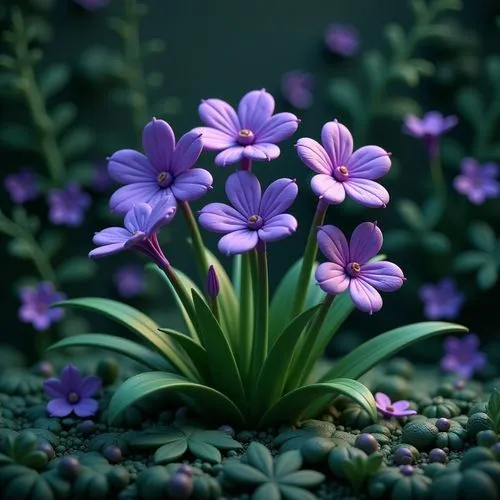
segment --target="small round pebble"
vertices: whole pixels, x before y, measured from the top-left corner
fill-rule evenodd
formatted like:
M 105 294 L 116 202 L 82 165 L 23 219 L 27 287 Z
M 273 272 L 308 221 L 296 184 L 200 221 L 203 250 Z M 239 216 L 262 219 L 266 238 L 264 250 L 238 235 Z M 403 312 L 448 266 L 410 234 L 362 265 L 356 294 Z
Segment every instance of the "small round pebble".
M 122 452 L 120 448 L 118 446 L 114 445 L 108 445 L 103 449 L 102 453 L 105 458 L 112 464 L 115 464 L 120 462 L 123 458 Z
M 445 464 L 447 461 L 447 455 L 444 450 L 443 450 L 439 448 L 435 448 L 429 451 L 428 457 L 429 463 L 440 463 Z
M 191 495 L 193 491 L 193 482 L 191 477 L 186 474 L 180 473 L 176 473 L 169 479 L 166 485 L 166 492 L 168 496 L 167 498 L 171 498 L 173 500 L 187 500 Z
M 233 438 L 234 438 L 235 434 L 235 431 L 231 426 L 227 425 L 222 425 L 217 429 L 220 431 L 228 435 Z
M 405 465 L 400 467 L 400 472 L 405 476 L 410 476 L 414 474 L 415 470 L 413 466 L 409 465 Z
M 42 360 L 35 365 L 33 369 L 34 373 L 43 377 L 46 378 L 53 376 L 54 372 L 54 368 L 53 364 L 49 361 L 45 360 Z
M 355 446 L 363 451 L 369 455 L 377 451 L 380 447 L 378 442 L 374 436 L 368 433 L 362 433 L 357 436 L 355 440 Z
M 412 452 L 409 448 L 405 448 L 404 447 L 397 449 L 393 456 L 393 461 L 395 465 L 409 465 L 413 463 L 414 459 L 414 457 Z
M 450 428 L 451 425 L 449 420 L 446 418 L 439 418 L 436 422 L 435 424 L 437 429 L 441 432 L 447 432 Z
M 182 464 L 177 470 L 176 474 L 185 474 L 191 477 L 193 473 L 192 467 L 186 464 Z
M 41 442 L 37 444 L 37 449 L 45 453 L 49 459 L 51 459 L 55 457 L 55 451 L 51 444 L 47 442 Z
M 480 446 L 489 447 L 493 445 L 498 442 L 498 438 L 496 433 L 492 430 L 484 430 L 479 432 L 478 432 L 476 436 L 477 444 Z
M 58 471 L 61 476 L 67 478 L 72 478 L 77 477 L 81 470 L 81 465 L 79 461 L 74 457 L 65 457 L 61 459 L 58 465 Z

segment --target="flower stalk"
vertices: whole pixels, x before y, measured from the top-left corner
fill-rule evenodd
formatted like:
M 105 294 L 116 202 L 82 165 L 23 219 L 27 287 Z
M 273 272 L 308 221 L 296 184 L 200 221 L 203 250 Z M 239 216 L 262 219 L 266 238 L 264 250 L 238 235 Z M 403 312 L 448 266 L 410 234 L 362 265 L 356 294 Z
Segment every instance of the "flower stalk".
M 442 168 L 441 159 L 438 145 L 434 153 L 435 154 L 430 155 L 429 160 L 430 169 L 432 181 L 436 192 L 437 197 L 444 200 L 446 197 L 446 186 Z
M 253 255 L 247 252 L 241 255 L 240 263 L 241 267 L 240 309 L 239 326 L 239 346 L 240 344 L 239 359 L 243 379 L 246 380 L 249 374 L 253 340 L 253 331 L 254 319 L 253 315 L 254 307 L 258 306 L 254 301 L 252 281 L 252 276 L 251 262 Z

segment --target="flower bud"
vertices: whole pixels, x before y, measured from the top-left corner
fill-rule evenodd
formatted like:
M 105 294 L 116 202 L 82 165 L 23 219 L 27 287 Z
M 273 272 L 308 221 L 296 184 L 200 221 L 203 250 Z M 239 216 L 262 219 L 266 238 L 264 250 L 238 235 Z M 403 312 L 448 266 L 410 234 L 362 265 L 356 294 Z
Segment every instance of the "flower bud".
M 208 297 L 213 300 L 219 295 L 220 288 L 219 283 L 215 269 L 212 264 L 209 268 L 207 275 L 205 286 Z

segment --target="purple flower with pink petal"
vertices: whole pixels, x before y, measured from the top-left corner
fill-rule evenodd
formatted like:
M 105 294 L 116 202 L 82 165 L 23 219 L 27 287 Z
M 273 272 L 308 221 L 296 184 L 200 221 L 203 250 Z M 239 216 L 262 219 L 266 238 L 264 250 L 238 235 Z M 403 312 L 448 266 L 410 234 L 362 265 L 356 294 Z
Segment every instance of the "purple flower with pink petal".
M 425 284 L 420 287 L 419 292 L 419 296 L 424 304 L 424 316 L 428 319 L 432 320 L 441 319 L 453 319 L 457 317 L 464 302 L 464 295 L 460 293 L 456 286 L 456 282 L 450 277 L 446 277 L 435 284 Z
M 358 31 L 354 27 L 347 25 L 335 23 L 328 26 L 325 32 L 324 37 L 325 46 L 331 53 L 345 57 L 352 57 L 359 51 L 360 39 Z
M 470 202 L 477 205 L 482 204 L 488 199 L 492 198 L 496 198 L 500 196 L 500 184 L 497 179 L 498 175 L 498 164 L 491 162 L 481 166 L 474 158 L 464 158 L 461 163 L 461 174 L 455 178 L 453 184 L 456 191 L 466 196 Z
M 50 308 L 52 304 L 66 299 L 66 295 L 61 292 L 57 292 L 52 282 L 40 282 L 36 287 L 23 287 L 20 291 L 20 296 L 22 304 L 19 310 L 19 318 L 22 322 L 31 323 L 36 330 L 41 331 L 47 330 L 51 324 L 60 320 L 64 315 L 64 310 L 61 308 Z
M 208 230 L 225 234 L 219 241 L 218 247 L 221 252 L 228 255 L 243 253 L 255 248 L 260 241 L 265 243 L 280 240 L 294 233 L 297 227 L 297 222 L 293 215 L 282 213 L 292 205 L 298 193 L 298 189 L 295 180 L 284 178 L 274 181 L 261 195 L 261 186 L 257 178 L 253 173 L 246 171 L 238 171 L 228 177 L 225 188 L 227 196 L 232 206 L 220 203 L 212 203 L 205 206 L 199 213 L 199 221 L 201 226 Z
M 157 234 L 161 227 L 170 222 L 175 215 L 176 209 L 168 199 L 161 201 L 153 207 L 146 203 L 139 203 L 133 206 L 127 213 L 124 219 L 124 227 L 112 227 L 96 232 L 93 238 L 93 243 L 99 246 L 89 253 L 89 258 L 99 258 L 115 254 L 127 249 L 133 249 L 149 257 L 160 266 L 169 265 L 158 243 Z
M 53 189 L 48 193 L 49 213 L 49 218 L 52 223 L 58 225 L 66 225 L 72 227 L 77 227 L 84 221 L 84 212 L 91 206 L 91 198 L 89 194 L 81 190 L 81 187 L 75 183 L 69 183 L 62 189 Z
M 284 98 L 289 104 L 298 109 L 307 109 L 311 107 L 313 102 L 313 96 L 312 91 L 314 87 L 315 80 L 312 74 L 298 70 L 284 73 L 281 80 L 281 91 Z
M 392 292 L 398 289 L 403 285 L 405 278 L 401 269 L 395 264 L 386 261 L 370 262 L 372 258 L 376 256 L 382 247 L 383 239 L 382 232 L 375 223 L 366 222 L 357 226 L 352 235 L 349 243 L 341 230 L 337 227 L 330 225 L 322 226 L 318 228 L 317 240 L 321 251 L 329 261 L 318 266 L 315 276 L 318 283 L 322 290 L 331 295 L 337 295 L 349 289 L 350 295 L 356 307 L 361 310 L 371 314 L 378 311 L 382 308 L 383 302 L 380 294 L 377 290 L 385 292 Z
M 35 176 L 32 170 L 27 168 L 25 168 L 17 173 L 11 174 L 6 176 L 3 183 L 6 190 L 9 192 L 12 202 L 16 204 L 22 204 L 28 201 L 36 199 L 39 194 L 39 187 Z
M 126 265 L 118 269 L 113 276 L 114 282 L 119 294 L 124 297 L 129 298 L 135 297 L 143 293 L 145 289 L 144 271 L 142 266 L 134 265 Z
M 142 142 L 145 155 L 135 150 L 125 149 L 117 151 L 109 158 L 108 169 L 110 176 L 115 180 L 126 185 L 118 189 L 112 196 L 110 200 L 110 210 L 120 213 L 125 213 L 137 203 L 148 203 L 155 206 L 158 202 L 168 201 L 172 209 L 176 207 L 178 201 L 192 201 L 200 198 L 211 188 L 213 180 L 211 175 L 207 170 L 200 168 L 192 168 L 200 156 L 202 149 L 201 133 L 189 132 L 182 136 L 176 144 L 174 132 L 168 123 L 162 120 L 154 119 L 143 128 Z
M 344 201 L 346 195 L 350 197 L 355 201 L 368 207 L 385 207 L 389 201 L 389 194 L 386 189 L 374 180 L 379 178 L 388 173 L 391 166 L 390 154 L 380 147 L 371 145 L 362 147 L 353 152 L 353 137 L 347 128 L 336 120 L 327 123 L 323 126 L 321 135 L 322 145 L 310 138 L 301 138 L 297 143 L 297 152 L 302 162 L 317 174 L 311 180 L 311 188 L 317 196 L 329 204 L 338 204 Z
M 262 89 L 249 92 L 240 100 L 237 111 L 223 100 L 210 98 L 202 101 L 199 107 L 199 113 L 201 120 L 205 126 L 195 128 L 193 132 L 202 134 L 203 147 L 208 150 L 221 151 L 215 158 L 216 165 L 222 167 L 236 163 L 243 159 L 261 161 L 270 161 L 280 156 L 280 148 L 275 144 L 289 138 L 298 128 L 299 120 L 294 114 L 286 112 L 273 115 L 275 102 L 271 94 Z
M 486 355 L 478 350 L 479 344 L 479 339 L 477 335 L 471 333 L 466 335 L 461 339 L 454 337 L 447 337 L 444 342 L 444 348 L 445 354 L 441 361 L 441 368 L 447 372 L 457 374 L 463 379 L 471 379 L 475 372 L 483 369 L 486 363 Z
M 406 115 L 404 121 L 403 131 L 407 134 L 423 140 L 427 148 L 430 157 L 435 158 L 438 154 L 439 138 L 446 132 L 457 125 L 458 121 L 457 117 L 453 115 L 445 117 L 439 112 L 435 111 L 429 111 L 421 118 L 414 115 Z
M 417 412 L 414 410 L 410 409 L 410 402 L 405 400 L 395 401 L 397 402 L 391 402 L 390 398 L 386 394 L 378 391 L 375 395 L 376 406 L 380 413 L 385 417 L 391 418 L 392 417 L 403 417 L 415 415 Z
M 83 418 L 94 416 L 97 412 L 99 407 L 98 403 L 93 397 L 101 388 L 101 381 L 99 377 L 93 376 L 82 377 L 77 367 L 72 364 L 67 364 L 61 372 L 60 379 L 55 378 L 51 378 L 45 381 L 43 385 L 46 395 L 52 399 L 47 405 L 47 410 L 51 417 L 56 417 L 63 418 L 68 416 L 72 413 L 79 417 Z

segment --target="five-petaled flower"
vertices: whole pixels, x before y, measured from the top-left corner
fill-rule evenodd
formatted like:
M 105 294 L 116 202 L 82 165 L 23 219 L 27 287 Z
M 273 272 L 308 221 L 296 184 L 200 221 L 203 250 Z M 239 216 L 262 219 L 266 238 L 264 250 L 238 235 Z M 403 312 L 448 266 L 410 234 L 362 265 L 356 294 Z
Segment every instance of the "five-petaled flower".
M 125 213 L 137 203 L 147 203 L 154 205 L 162 201 L 168 201 L 174 209 L 177 205 L 177 201 L 190 201 L 198 199 L 210 189 L 213 181 L 211 174 L 207 170 L 200 168 L 192 168 L 202 152 L 202 142 L 199 133 L 189 132 L 182 136 L 176 144 L 174 133 L 169 124 L 162 120 L 154 119 L 143 128 L 142 142 L 145 155 L 135 150 L 125 149 L 117 151 L 109 158 L 108 169 L 110 176 L 115 180 L 126 185 L 118 189 L 112 196 L 110 200 L 110 210 L 120 213 Z
M 349 243 L 340 229 L 332 225 L 320 226 L 317 235 L 319 247 L 329 262 L 320 264 L 316 271 L 316 280 L 323 291 L 329 294 L 336 295 L 348 289 L 355 306 L 365 312 L 373 313 L 379 311 L 384 303 L 377 289 L 386 292 L 391 292 L 400 288 L 405 280 L 402 270 L 396 265 L 387 261 L 369 262 L 377 254 L 382 247 L 383 237 L 382 233 L 375 223 L 366 222 L 357 226 L 352 235 Z
M 225 234 L 219 241 L 218 247 L 221 252 L 228 255 L 243 253 L 256 247 L 259 241 L 268 242 L 279 240 L 292 234 L 297 229 L 297 221 L 292 215 L 283 213 L 294 201 L 298 193 L 298 189 L 294 180 L 286 178 L 278 179 L 269 186 L 261 196 L 261 186 L 257 178 L 253 173 L 245 171 L 238 171 L 228 177 L 225 188 L 227 196 L 233 207 L 220 203 L 212 203 L 205 206 L 199 213 L 199 221 L 202 227 L 208 230 Z
M 404 417 L 414 415 L 417 413 L 415 410 L 410 409 L 410 404 L 407 400 L 402 400 L 394 402 L 391 402 L 390 398 L 386 394 L 381 392 L 380 392 L 375 393 L 376 406 L 380 413 L 385 417 Z
M 409 135 L 423 140 L 427 148 L 428 153 L 431 158 L 435 158 L 438 154 L 439 150 L 438 148 L 440 136 L 457 125 L 458 121 L 457 117 L 453 115 L 445 117 L 439 112 L 435 111 L 429 111 L 421 118 L 414 115 L 406 115 L 404 122 L 403 131 Z
M 86 210 L 91 206 L 91 198 L 89 194 L 81 190 L 80 186 L 73 182 L 68 184 L 62 189 L 53 189 L 48 193 L 49 213 L 49 219 L 53 224 L 62 225 L 73 227 L 79 226 L 83 222 L 85 209 Z
M 355 28 L 344 24 L 335 23 L 328 26 L 325 32 L 324 37 L 325 46 L 331 53 L 345 57 L 350 57 L 355 55 L 359 51 L 360 39 L 359 34 Z
M 296 145 L 298 154 L 305 165 L 318 174 L 313 177 L 311 181 L 312 190 L 323 200 L 330 204 L 338 204 L 344 201 L 346 194 L 357 202 L 369 207 L 385 207 L 389 200 L 389 195 L 386 189 L 374 181 L 388 172 L 391 166 L 390 154 L 378 146 L 364 146 L 353 152 L 353 138 L 347 127 L 336 121 L 326 123 L 323 127 L 321 136 L 322 145 L 310 138 L 300 138 Z
M 3 183 L 5 188 L 9 193 L 14 204 L 21 204 L 34 199 L 39 195 L 39 187 L 35 176 L 32 170 L 28 168 L 25 168 L 20 171 L 6 176 Z
M 479 339 L 476 334 L 470 333 L 461 339 L 454 337 L 447 337 L 444 342 L 444 349 L 445 353 L 441 361 L 441 368 L 447 372 L 456 374 L 465 379 L 470 379 L 476 371 L 482 370 L 486 363 L 486 355 L 478 350 L 479 344 Z
M 65 417 L 69 415 L 73 412 L 76 416 L 83 418 L 89 417 L 95 415 L 98 409 L 98 402 L 92 398 L 101 388 L 101 381 L 99 377 L 93 376 L 82 377 L 76 366 L 68 363 L 61 372 L 60 379 L 54 378 L 50 378 L 43 383 L 45 393 L 52 399 L 47 405 L 47 410 L 52 417 Z
M 419 292 L 419 296 L 424 304 L 424 314 L 427 319 L 435 320 L 438 319 L 453 319 L 457 317 L 464 302 L 464 295 L 458 291 L 455 281 L 451 277 L 446 277 L 435 284 L 425 284 L 420 287 Z
M 36 287 L 23 287 L 20 291 L 20 296 L 22 304 L 19 310 L 19 316 L 20 320 L 27 323 L 31 323 L 36 330 L 41 331 L 47 330 L 52 323 L 60 320 L 64 314 L 63 308 L 50 308 L 51 304 L 63 300 L 67 297 L 64 293 L 56 291 L 53 282 L 40 282 Z
M 496 198 L 500 196 L 500 184 L 497 179 L 498 173 L 498 165 L 492 162 L 487 163 L 482 166 L 473 158 L 464 158 L 461 163 L 461 174 L 455 178 L 453 184 L 456 191 L 467 196 L 470 202 L 477 205 L 484 203 L 487 198 Z
M 299 119 L 291 113 L 286 112 L 273 115 L 275 105 L 274 97 L 263 89 L 247 93 L 240 101 L 237 112 L 227 103 L 219 99 L 212 99 L 203 100 L 199 107 L 199 115 L 205 126 L 193 129 L 193 132 L 202 134 L 203 147 L 208 150 L 221 151 L 215 158 L 216 165 L 224 167 L 235 163 L 245 158 L 250 160 L 263 161 L 276 159 L 280 154 L 280 150 L 276 143 L 288 138 L 298 129 Z
M 310 108 L 313 102 L 313 96 L 312 91 L 314 87 L 314 77 L 312 74 L 298 70 L 285 73 L 282 77 L 281 82 L 281 89 L 283 97 L 289 104 L 298 109 L 306 109 Z
M 98 258 L 112 255 L 127 249 L 134 249 L 149 257 L 161 267 L 169 264 L 162 252 L 157 239 L 157 233 L 161 227 L 171 221 L 176 211 L 169 200 L 162 200 L 153 207 L 146 203 L 139 203 L 133 206 L 127 213 L 124 220 L 124 227 L 110 227 L 95 233 L 93 243 L 99 246 L 89 253 L 89 257 Z

